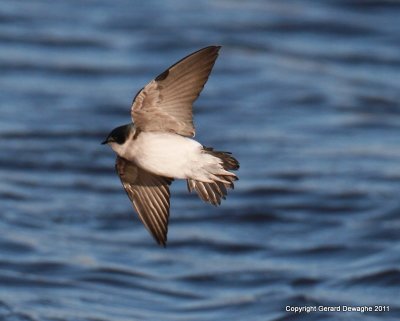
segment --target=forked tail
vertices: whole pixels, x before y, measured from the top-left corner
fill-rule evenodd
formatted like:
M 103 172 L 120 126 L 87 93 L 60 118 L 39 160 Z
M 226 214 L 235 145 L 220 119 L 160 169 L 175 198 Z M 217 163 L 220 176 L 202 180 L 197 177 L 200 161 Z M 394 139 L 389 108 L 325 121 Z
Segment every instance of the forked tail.
M 189 192 L 195 190 L 201 199 L 216 206 L 220 205 L 221 199 L 225 199 L 227 194 L 227 189 L 234 189 L 234 181 L 238 180 L 238 177 L 230 171 L 239 169 L 239 162 L 228 152 L 214 151 L 212 148 L 204 147 L 203 152 L 208 155 L 212 156 L 212 161 L 210 165 L 206 166 L 209 178 L 207 182 L 193 179 L 188 179 L 187 184 Z

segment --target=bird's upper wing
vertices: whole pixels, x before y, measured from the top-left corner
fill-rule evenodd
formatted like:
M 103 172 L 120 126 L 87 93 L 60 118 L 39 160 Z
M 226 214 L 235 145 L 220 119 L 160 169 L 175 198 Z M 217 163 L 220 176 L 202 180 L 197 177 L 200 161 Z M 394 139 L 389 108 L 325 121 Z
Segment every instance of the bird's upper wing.
M 154 131 L 173 132 L 184 136 L 193 137 L 195 133 L 192 116 L 192 105 L 199 95 L 208 79 L 210 73 L 217 57 L 220 46 L 209 46 L 191 54 L 178 62 L 159 75 L 142 89 L 138 93 L 134 99 L 131 109 L 131 116 L 137 128 L 143 131 Z
M 133 163 L 126 160 L 118 156 L 116 160 L 116 170 L 127 193 L 140 219 L 147 229 L 153 236 L 158 243 L 164 246 L 166 245 L 170 202 L 169 200 L 170 196 L 169 186 L 173 180 L 172 179 L 152 174 L 138 167 Z

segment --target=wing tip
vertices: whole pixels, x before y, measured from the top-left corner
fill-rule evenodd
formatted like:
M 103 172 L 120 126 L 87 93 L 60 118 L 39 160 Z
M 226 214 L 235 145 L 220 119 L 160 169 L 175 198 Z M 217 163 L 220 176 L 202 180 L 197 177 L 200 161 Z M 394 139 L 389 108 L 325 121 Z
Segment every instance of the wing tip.
M 222 46 L 223 45 L 218 45 L 214 44 L 216 45 L 211 45 L 204 48 L 202 49 L 210 48 L 214 48 L 216 50 L 220 50 Z
M 205 51 L 210 51 L 210 53 L 217 55 L 218 55 L 220 48 L 221 50 L 222 45 L 210 45 L 196 51 L 192 53 L 186 57 L 185 58 L 189 57 L 195 54 Z
M 222 45 L 210 45 L 210 46 L 203 48 L 205 49 L 209 48 L 213 50 L 211 51 L 214 51 L 217 56 L 219 53 L 219 51 L 222 47 Z
M 160 238 L 155 238 L 156 241 L 160 247 L 166 248 L 167 246 L 167 236 L 165 235 L 162 239 Z
M 165 230 L 162 231 L 162 233 L 157 233 L 154 231 L 150 231 L 152 236 L 159 246 L 165 248 L 167 247 L 168 231 L 168 221 L 167 224 L 165 226 Z

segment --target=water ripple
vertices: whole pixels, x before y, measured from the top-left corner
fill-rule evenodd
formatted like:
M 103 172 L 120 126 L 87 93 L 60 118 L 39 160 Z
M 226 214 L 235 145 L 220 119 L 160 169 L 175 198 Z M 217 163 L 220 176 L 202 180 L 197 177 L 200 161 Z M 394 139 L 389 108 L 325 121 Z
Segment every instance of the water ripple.
M 309 1 L 286 2 L 206 0 L 189 3 L 181 0 L 135 3 L 127 0 L 86 2 L 84 7 L 80 1 L 56 2 L 50 0 L 22 2 L 4 0 L 0 9 L 0 87 L 0 205 L 0 319 L 9 321 L 170 320 L 399 320 L 399 210 L 400 152 L 399 124 L 400 78 L 398 1 Z M 100 143 L 112 128 L 130 121 L 129 106 L 138 89 L 183 55 L 210 44 L 223 44 L 220 56 L 200 98 L 194 104 L 196 139 L 207 146 L 230 151 L 241 161 L 240 180 L 221 207 L 215 208 L 201 202 L 196 195 L 188 193 L 184 182 L 174 182 L 171 188 L 171 209 L 167 249 L 158 248 L 141 224 L 123 190 L 114 169 L 115 155 Z M 390 305 L 390 312 L 355 314 L 314 313 L 294 315 L 285 311 L 285 306 Z

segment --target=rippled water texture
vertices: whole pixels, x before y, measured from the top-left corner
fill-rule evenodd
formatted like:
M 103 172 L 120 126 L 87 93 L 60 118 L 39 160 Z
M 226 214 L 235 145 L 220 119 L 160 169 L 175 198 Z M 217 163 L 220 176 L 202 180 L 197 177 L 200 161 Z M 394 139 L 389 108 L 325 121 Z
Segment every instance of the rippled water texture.
M 396 1 L 226 1 L 104 1 L 1 0 L 0 9 L 0 319 L 10 321 L 201 320 L 400 320 L 400 105 L 400 3 Z M 100 144 L 111 128 L 129 122 L 130 100 L 144 84 L 186 54 L 210 44 L 224 45 L 208 85 L 195 105 L 196 138 L 205 145 L 233 152 L 241 162 L 237 187 L 219 209 L 211 207 L 187 192 L 184 183 L 173 183 L 168 248 L 158 247 L 136 217 L 114 171 L 114 152 Z M 286 306 L 344 305 L 390 305 L 390 313 L 315 313 L 295 315 L 285 311 Z

